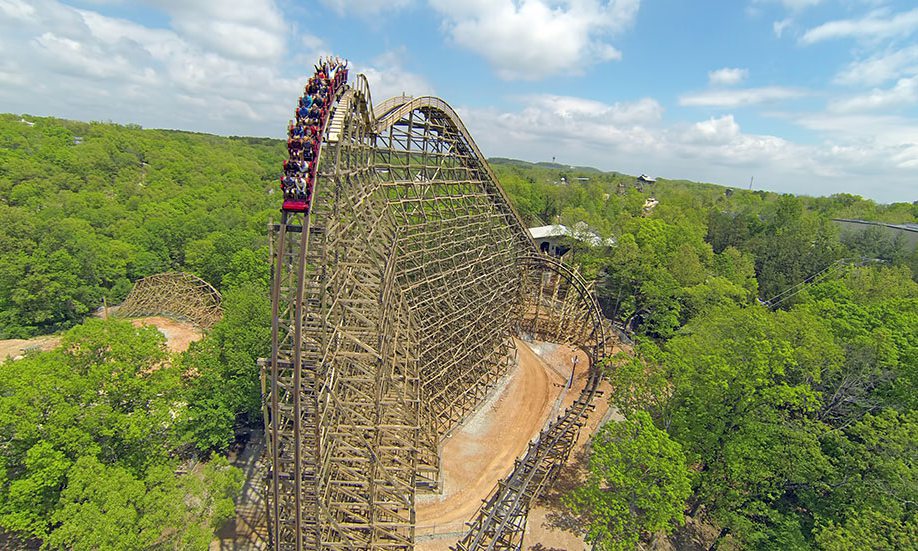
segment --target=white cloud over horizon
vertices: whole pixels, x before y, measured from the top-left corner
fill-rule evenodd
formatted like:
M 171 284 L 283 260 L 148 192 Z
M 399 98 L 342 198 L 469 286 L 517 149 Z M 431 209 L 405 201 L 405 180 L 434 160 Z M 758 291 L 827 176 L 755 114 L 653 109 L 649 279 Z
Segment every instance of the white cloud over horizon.
M 436 0 L 401 0 L 385 9 L 425 12 L 433 25 L 442 24 L 441 49 L 435 56 L 399 43 L 359 43 L 364 56 L 351 60 L 352 74 L 365 73 L 375 102 L 400 94 L 439 94 L 450 103 L 472 103 L 459 110 L 486 155 L 531 159 L 570 158 L 571 164 L 591 164 L 599 168 L 741 185 L 754 173 L 757 182 L 774 189 L 832 193 L 836 188 L 882 200 L 918 198 L 918 46 L 899 39 L 904 25 L 896 13 L 871 11 L 859 17 L 898 24 L 896 33 L 852 34 L 843 28 L 816 24 L 810 30 L 825 28 L 817 40 L 845 40 L 854 45 L 824 70 L 823 83 L 764 68 L 753 59 L 712 58 L 692 67 L 691 77 L 664 88 L 655 77 L 657 68 L 641 60 L 642 77 L 625 77 L 625 63 L 597 65 L 617 57 L 622 34 L 637 23 L 638 0 L 475 0 L 462 4 Z M 281 137 L 313 61 L 355 38 L 339 38 L 281 10 L 291 8 L 279 0 L 226 1 L 219 10 L 203 0 L 149 0 L 142 5 L 156 13 L 151 22 L 111 15 L 106 2 L 75 8 L 60 0 L 0 0 L 0 106 L 7 111 L 225 134 Z M 344 14 L 384 5 L 376 0 L 347 0 L 336 5 Z M 797 16 L 814 2 L 775 2 Z M 450 60 L 462 66 L 434 67 L 443 52 L 462 52 Z M 540 40 L 542 30 L 566 33 L 563 43 Z M 214 22 L 213 36 L 200 36 L 201 20 Z M 813 52 L 808 43 L 784 41 L 783 46 Z M 758 22 L 771 41 L 771 16 Z M 589 78 L 567 78 L 579 72 L 590 71 Z M 705 89 L 693 90 L 684 83 L 705 84 Z M 391 18 L 383 9 L 377 19 Z
M 719 183 L 728 186 L 744 186 L 753 175 L 759 187 L 787 192 L 802 188 L 816 194 L 855 193 L 881 200 L 905 199 L 900 192 L 910 183 L 918 163 L 918 130 L 912 130 L 906 119 L 867 117 L 851 118 L 846 125 L 840 119 L 816 114 L 802 119 L 801 124 L 820 132 L 825 137 L 816 144 L 801 144 L 777 136 L 745 132 L 732 114 L 711 117 L 692 123 L 667 123 L 663 118 L 663 107 L 653 98 L 610 104 L 574 97 L 552 96 L 531 96 L 521 99 L 523 106 L 517 111 L 465 108 L 458 110 L 486 155 L 545 160 L 567 150 L 567 155 L 558 157 L 558 162 L 637 174 L 641 173 Z M 881 120 L 887 133 L 884 139 L 868 139 L 867 134 Z M 864 179 L 880 173 L 886 174 L 865 192 Z M 578 145 L 572 151 L 561 146 L 569 143 Z

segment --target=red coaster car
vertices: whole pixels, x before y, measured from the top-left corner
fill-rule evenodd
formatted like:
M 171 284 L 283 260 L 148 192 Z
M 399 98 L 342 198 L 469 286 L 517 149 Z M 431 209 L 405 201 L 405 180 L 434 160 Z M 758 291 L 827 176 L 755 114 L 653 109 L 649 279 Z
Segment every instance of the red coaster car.
M 282 209 L 286 211 L 301 212 L 308 212 L 310 206 L 309 201 L 305 200 L 291 199 L 287 199 L 283 201 Z

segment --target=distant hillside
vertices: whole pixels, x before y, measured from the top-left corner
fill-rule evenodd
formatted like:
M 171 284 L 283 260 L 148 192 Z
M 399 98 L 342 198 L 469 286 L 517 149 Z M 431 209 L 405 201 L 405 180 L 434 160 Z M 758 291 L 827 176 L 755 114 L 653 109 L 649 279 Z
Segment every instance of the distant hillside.
M 578 186 L 601 186 L 602 192 L 597 195 L 621 193 L 628 189 L 635 189 L 648 196 L 652 195 L 662 201 L 679 197 L 687 194 L 710 203 L 719 199 L 724 202 L 723 208 L 736 209 L 740 204 L 748 202 L 750 197 L 772 201 L 782 195 L 776 192 L 735 188 L 712 183 L 695 182 L 690 180 L 658 178 L 654 184 L 636 185 L 637 176 L 613 171 L 602 171 L 593 167 L 573 166 L 547 162 L 533 162 L 493 156 L 489 161 L 504 186 L 513 188 L 516 178 L 532 183 Z M 881 204 L 852 194 L 837 194 L 829 197 L 799 196 L 806 208 L 831 218 L 855 219 L 898 224 L 918 222 L 918 204 L 903 203 Z M 561 213 L 545 211 L 531 214 L 534 222 L 547 222 L 547 218 Z M 511 193 L 511 199 L 515 202 L 523 199 Z
M 589 167 L 566 165 L 550 162 L 530 162 L 521 160 L 499 157 L 492 157 L 487 160 L 493 165 L 508 165 L 522 167 L 522 168 L 535 167 L 557 170 L 571 170 L 579 172 L 586 172 L 601 173 L 602 171 L 593 167 Z

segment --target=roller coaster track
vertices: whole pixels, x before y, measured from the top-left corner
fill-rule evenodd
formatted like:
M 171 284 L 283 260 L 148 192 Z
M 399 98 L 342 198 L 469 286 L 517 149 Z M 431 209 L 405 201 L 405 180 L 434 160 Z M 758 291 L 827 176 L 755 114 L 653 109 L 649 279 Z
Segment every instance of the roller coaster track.
M 577 431 L 597 392 L 599 360 L 607 353 L 605 323 L 585 281 L 572 269 L 539 253 L 485 160 L 453 108 L 437 97 L 396 97 L 374 106 L 364 76 L 336 90 L 322 128 L 311 209 L 307 212 L 282 211 L 280 223 L 272 225 L 272 354 L 264 363 L 263 388 L 268 446 L 267 501 L 270 541 L 274 549 L 413 549 L 416 493 L 439 489 L 441 440 L 480 404 L 513 363 L 512 336 L 523 333 L 545 340 L 575 344 L 588 350 L 591 362 L 590 382 L 576 402 L 543 430 L 507 478 L 496 486 L 456 549 L 519 549 L 530 505 L 561 467 L 576 439 Z

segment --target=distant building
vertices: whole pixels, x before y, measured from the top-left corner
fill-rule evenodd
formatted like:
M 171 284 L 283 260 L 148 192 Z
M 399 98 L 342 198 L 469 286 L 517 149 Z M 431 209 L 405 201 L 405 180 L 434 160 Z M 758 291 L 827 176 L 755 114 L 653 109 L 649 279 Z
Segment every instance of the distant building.
M 918 244 L 918 224 L 913 223 L 899 224 L 893 224 L 852 219 L 832 219 L 841 229 L 842 233 L 851 233 L 863 231 L 871 227 L 876 227 L 881 229 L 893 238 L 900 235 L 905 239 L 906 246 L 910 249 L 914 249 Z
M 635 187 L 640 191 L 644 191 L 644 186 L 652 186 L 656 182 L 656 178 L 651 177 L 645 174 L 641 174 L 635 181 Z
M 572 238 L 587 243 L 592 246 L 615 246 L 615 240 L 611 238 L 604 239 L 592 230 L 583 222 L 578 222 L 573 230 L 563 225 L 559 224 L 529 228 L 529 233 L 541 252 L 558 257 L 562 256 L 571 248 L 567 245 L 566 238 Z

